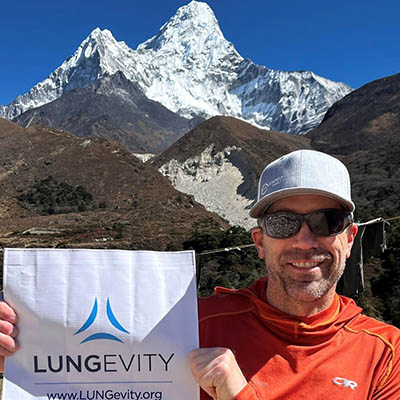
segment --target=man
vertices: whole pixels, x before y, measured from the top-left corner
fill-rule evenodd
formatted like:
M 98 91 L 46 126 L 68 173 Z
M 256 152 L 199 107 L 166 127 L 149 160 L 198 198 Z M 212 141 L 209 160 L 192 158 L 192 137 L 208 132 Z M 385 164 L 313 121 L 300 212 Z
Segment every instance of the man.
M 220 400 L 291 399 L 319 399 L 400 400 L 400 331 L 394 327 L 364 316 L 352 300 L 337 295 L 335 291 L 337 282 L 342 274 L 358 229 L 351 219 L 354 208 L 350 193 L 350 180 L 346 167 L 336 159 L 323 153 L 307 150 L 299 150 L 284 156 L 267 166 L 260 177 L 257 202 L 250 212 L 250 216 L 258 219 L 258 226 L 252 233 L 259 257 L 265 260 L 267 277 L 257 282 L 250 288 L 235 290 L 217 288 L 215 296 L 199 300 L 200 343 L 202 348 L 191 353 L 192 372 L 203 389 L 201 400 L 212 398 Z
M 323 399 L 400 400 L 400 331 L 394 327 L 364 316 L 352 300 L 337 295 L 335 291 L 337 282 L 343 272 L 357 229 L 352 219 L 354 207 L 350 194 L 350 182 L 347 170 L 341 162 L 323 153 L 307 150 L 300 150 L 284 156 L 267 166 L 260 177 L 257 202 L 249 213 L 258 220 L 258 227 L 251 232 L 259 255 L 266 263 L 267 277 L 258 281 L 250 288 L 235 290 L 217 288 L 215 296 L 199 300 L 200 349 L 192 351 L 190 357 L 193 374 L 202 388 L 201 398 L 220 400 L 290 399 Z M 4 303 L 0 303 L 0 346 L 2 355 L 12 354 L 16 348 L 16 314 Z

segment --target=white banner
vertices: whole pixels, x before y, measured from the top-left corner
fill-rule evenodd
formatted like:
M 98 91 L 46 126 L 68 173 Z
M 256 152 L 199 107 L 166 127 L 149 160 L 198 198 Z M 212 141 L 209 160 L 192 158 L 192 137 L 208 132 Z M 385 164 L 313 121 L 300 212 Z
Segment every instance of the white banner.
M 39 399 L 106 400 L 186 400 L 199 399 L 199 389 L 191 374 L 188 353 L 199 346 L 195 273 L 195 257 L 193 252 L 169 252 L 59 249 L 6 249 L 4 263 L 4 299 L 16 310 L 20 320 L 18 324 L 20 348 L 13 357 L 7 357 L 3 386 L 3 400 Z

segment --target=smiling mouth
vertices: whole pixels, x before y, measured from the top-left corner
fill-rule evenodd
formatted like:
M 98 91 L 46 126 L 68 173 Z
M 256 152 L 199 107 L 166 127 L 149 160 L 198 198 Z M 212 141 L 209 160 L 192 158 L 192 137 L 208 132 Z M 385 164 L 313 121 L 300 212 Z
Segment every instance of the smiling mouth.
M 314 261 L 312 262 L 291 262 L 290 264 L 297 268 L 308 269 L 310 269 L 318 266 L 323 262 L 321 261 Z
M 294 268 L 308 270 L 318 267 L 327 262 L 332 261 L 332 256 L 329 254 L 291 254 L 293 256 L 287 255 L 282 261 L 287 263 L 294 267 Z

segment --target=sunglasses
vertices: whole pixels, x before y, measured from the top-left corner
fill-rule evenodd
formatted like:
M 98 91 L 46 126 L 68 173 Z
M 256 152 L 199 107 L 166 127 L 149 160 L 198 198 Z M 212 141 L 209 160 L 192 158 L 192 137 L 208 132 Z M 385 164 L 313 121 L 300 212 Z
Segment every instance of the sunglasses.
M 333 236 L 342 233 L 353 221 L 352 213 L 349 211 L 341 209 L 326 209 L 322 210 L 318 210 L 308 214 L 298 214 L 290 212 L 278 212 L 264 215 L 263 220 L 263 227 L 268 236 L 273 238 L 284 239 L 292 237 L 300 231 L 303 221 L 306 222 L 311 232 L 317 236 Z

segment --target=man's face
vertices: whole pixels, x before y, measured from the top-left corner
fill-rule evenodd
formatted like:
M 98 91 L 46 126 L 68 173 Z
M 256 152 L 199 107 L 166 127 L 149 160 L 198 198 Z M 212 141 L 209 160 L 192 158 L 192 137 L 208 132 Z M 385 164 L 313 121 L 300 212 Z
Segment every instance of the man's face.
M 265 259 L 268 277 L 267 298 L 270 304 L 283 311 L 298 315 L 308 315 L 329 307 L 333 298 L 337 283 L 344 270 L 346 258 L 350 255 L 351 246 L 357 231 L 356 225 L 352 225 L 339 235 L 326 237 L 315 236 L 304 221 L 300 231 L 292 237 L 285 239 L 275 239 L 268 236 L 259 229 L 253 230 L 253 238 L 257 247 L 259 257 Z M 340 204 L 335 200 L 319 195 L 298 195 L 281 199 L 272 204 L 267 213 L 282 211 L 304 214 L 323 209 L 340 208 Z

